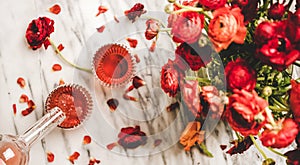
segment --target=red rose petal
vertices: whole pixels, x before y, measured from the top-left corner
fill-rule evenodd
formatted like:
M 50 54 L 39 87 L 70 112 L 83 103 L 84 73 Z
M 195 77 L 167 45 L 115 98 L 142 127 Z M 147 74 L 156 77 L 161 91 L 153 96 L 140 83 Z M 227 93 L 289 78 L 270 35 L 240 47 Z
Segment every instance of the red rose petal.
M 162 141 L 162 139 L 156 139 L 154 142 L 154 147 L 156 147 L 160 145 Z
M 26 84 L 24 79 L 21 77 L 20 76 L 17 80 L 17 82 L 21 88 L 24 88 Z
M 28 107 L 32 107 L 34 110 L 36 108 L 35 103 L 34 104 L 33 100 L 29 100 L 27 103 Z
M 140 59 L 138 55 L 136 54 L 134 54 L 134 56 L 137 64 L 138 63 L 140 62 Z
M 15 116 L 17 112 L 17 109 L 16 104 L 13 104 L 12 106 L 13 108 L 13 112 Z
M 125 93 L 127 93 L 133 90 L 134 88 L 134 86 L 132 85 L 130 86 L 126 89 Z
M 112 143 L 110 144 L 109 144 L 105 147 L 109 150 L 112 150 L 116 145 L 117 147 L 117 143 Z
M 97 30 L 100 34 L 101 33 L 104 31 L 105 27 L 105 25 L 100 26 L 102 27 L 97 28 Z
M 126 38 L 127 42 L 128 41 L 130 45 L 130 47 L 135 48 L 136 48 L 136 47 L 138 43 L 139 42 L 135 39 L 130 38 Z
M 83 144 L 90 144 L 91 142 L 91 137 L 87 135 L 85 136 L 84 136 L 83 140 Z
M 73 154 L 69 156 L 68 160 L 73 164 L 74 164 L 74 161 L 77 160 L 80 155 L 80 153 L 78 152 L 74 152 Z
M 59 44 L 57 48 L 60 52 L 64 49 L 64 46 L 61 44 Z M 58 53 L 57 50 L 56 53 Z
M 52 66 L 52 70 L 55 71 L 61 71 L 62 70 L 62 66 L 59 64 L 55 64 Z
M 136 75 L 133 79 L 133 87 L 137 89 L 140 87 L 145 85 L 146 84 L 144 80 L 137 76 Z
M 114 16 L 114 20 L 118 23 L 120 22 L 116 16 Z
M 149 49 L 150 52 L 154 52 L 156 47 L 156 41 L 153 41 Z
M 27 95 L 23 94 L 20 96 L 19 102 L 22 103 L 28 102 L 29 99 Z
M 25 116 L 29 115 L 32 111 L 33 113 L 33 110 L 36 108 L 32 107 L 29 107 L 27 108 L 20 113 L 24 116 Z
M 57 4 L 53 5 L 53 6 L 49 8 L 49 11 L 54 14 L 59 14 L 61 11 L 61 7 Z
M 98 164 L 102 161 L 95 159 L 97 158 L 91 157 L 88 165 L 94 165 L 95 163 Z
M 113 98 L 112 98 L 107 101 L 107 105 L 108 105 L 111 111 L 115 111 L 117 108 L 119 104 L 118 100 Z
M 55 157 L 53 153 L 51 152 L 47 152 L 47 158 L 48 162 L 53 162 L 54 161 L 54 157 Z
M 96 17 L 103 13 L 104 13 L 109 9 L 107 7 L 103 6 L 99 6 L 98 9 L 98 14 L 97 12 Z
M 51 45 L 50 41 L 48 40 L 50 39 L 46 39 L 43 44 L 44 44 L 45 49 L 49 48 L 47 47 Z

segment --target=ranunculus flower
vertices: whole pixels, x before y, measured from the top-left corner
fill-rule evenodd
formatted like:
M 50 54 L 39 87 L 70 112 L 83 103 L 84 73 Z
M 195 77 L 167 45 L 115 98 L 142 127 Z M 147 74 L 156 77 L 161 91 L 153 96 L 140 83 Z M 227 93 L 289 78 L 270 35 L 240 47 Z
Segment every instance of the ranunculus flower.
M 257 95 L 257 94 L 254 90 L 250 92 L 247 91 L 243 89 L 242 90 L 234 89 L 233 92 L 234 92 L 229 98 L 229 103 L 226 108 L 225 115 L 226 118 L 231 127 L 236 131 L 240 133 L 244 136 L 253 135 L 257 135 L 260 129 L 263 127 L 267 120 L 265 109 L 268 105 L 267 101 Z
M 173 36 L 173 40 L 176 42 L 180 43 L 185 42 L 190 44 L 196 42 L 199 38 L 201 34 L 202 30 L 204 26 L 204 18 L 203 14 L 200 14 L 196 12 L 187 11 L 189 12 L 185 12 L 178 14 L 175 16 L 171 14 L 169 17 L 170 17 L 168 26 L 172 28 L 171 33 Z
M 185 61 L 193 71 L 199 70 L 201 68 L 206 66 L 212 59 L 211 55 L 212 51 L 210 48 L 208 49 L 205 47 L 200 47 L 197 42 L 193 44 L 181 43 L 177 48 L 175 52 L 178 56 L 185 60 Z
M 242 13 L 244 16 L 244 23 L 247 24 L 253 20 L 257 16 L 258 4 L 259 1 L 257 0 L 233 0 L 232 3 L 233 7 L 237 7 L 241 8 L 242 12 Z
M 296 150 L 289 151 L 284 154 L 286 157 L 287 155 L 287 159 L 286 161 L 287 165 L 300 165 L 300 149 L 294 149 Z
M 224 110 L 224 104 L 225 104 L 222 96 L 220 96 L 220 93 L 218 89 L 214 86 L 202 86 L 201 89 L 201 93 L 200 95 L 203 101 L 202 106 L 203 104 L 203 112 L 205 112 L 205 115 L 210 114 L 211 117 L 215 119 L 219 118 L 221 117 Z
M 204 131 L 201 131 L 201 123 L 197 121 L 193 121 L 195 122 L 189 122 L 185 129 L 181 135 L 180 139 L 180 143 L 184 146 L 184 150 L 189 151 L 191 147 L 195 145 L 197 142 L 197 144 L 201 144 L 203 142 L 204 138 Z
M 161 72 L 161 87 L 164 91 L 166 93 L 171 97 L 174 97 L 177 93 L 179 89 L 179 85 L 180 73 L 179 73 L 177 68 L 174 66 L 174 62 L 170 60 L 168 60 L 168 63 L 163 66 Z
M 279 3 L 279 2 L 276 3 L 271 5 L 271 6 L 268 11 L 268 17 L 272 19 L 279 20 L 281 19 L 285 12 L 285 7 L 284 5 Z
M 275 22 L 265 21 L 259 24 L 255 30 L 255 40 L 256 44 L 260 45 L 264 44 L 270 40 L 271 39 L 275 37 L 278 32 L 278 30 L 279 22 Z M 282 26 L 285 26 L 285 24 L 282 24 Z
M 50 43 L 47 38 L 51 36 L 50 35 L 54 30 L 54 21 L 46 17 L 39 17 L 38 19 L 32 20 L 32 21 L 28 26 L 26 32 L 26 36 L 25 34 L 28 43 L 31 49 L 35 50 L 39 48 L 44 44 L 44 46 L 47 50 L 47 48 L 50 44 Z
M 247 33 L 247 30 L 244 24 L 244 17 L 241 13 L 241 12 L 240 8 L 236 7 L 232 8 L 228 7 L 223 7 L 218 9 L 213 12 L 213 19 L 210 21 L 208 29 L 208 35 L 214 45 L 217 52 L 219 52 L 224 49 L 227 49 L 229 45 L 233 42 L 240 44 L 243 44 Z
M 197 118 L 198 118 L 202 115 L 201 114 L 203 108 L 201 104 L 200 96 L 200 92 L 199 88 L 198 81 L 194 80 L 189 80 L 185 81 L 182 87 L 182 96 L 184 101 L 187 106 L 188 110 L 192 112 L 193 115 Z
M 287 21 L 287 25 L 286 34 L 289 39 L 292 43 L 293 44 L 297 44 L 299 45 L 300 41 L 300 9 L 299 9 L 294 13 L 289 13 Z M 300 52 L 300 50 L 299 46 L 296 45 L 295 48 L 299 50 Z
M 146 24 L 147 28 L 145 34 L 146 39 L 149 40 L 150 40 L 157 36 L 158 33 L 160 28 L 159 23 L 158 21 L 153 19 L 150 19 L 146 21 Z
M 291 80 L 292 89 L 291 89 L 289 101 L 290 103 L 290 107 L 293 113 L 295 121 L 299 123 L 300 123 L 300 83 L 298 83 L 294 80 Z
M 292 143 L 295 139 L 298 133 L 298 127 L 297 123 L 294 122 L 293 119 L 287 118 L 288 119 L 278 121 L 276 124 L 277 125 L 270 128 L 266 127 L 262 133 L 260 137 L 260 139 L 263 145 L 267 147 L 278 148 L 282 148 L 286 147 Z
M 199 0 L 199 3 L 210 10 L 214 10 L 220 8 L 220 7 L 224 7 L 227 1 L 228 0 Z
M 133 149 L 134 148 L 138 147 L 138 146 L 146 144 L 147 140 L 147 137 L 145 133 L 140 130 L 140 126 L 136 126 L 134 127 L 130 127 L 122 128 L 120 133 L 118 135 L 119 141 L 118 139 L 118 144 L 125 148 Z
M 239 58 L 235 61 L 231 61 L 227 64 L 225 68 L 225 72 L 228 88 L 232 90 L 235 89 L 244 89 L 248 91 L 252 91 L 255 87 L 256 83 L 256 73 L 254 69 L 250 66 L 248 65 L 246 61 L 240 58 Z

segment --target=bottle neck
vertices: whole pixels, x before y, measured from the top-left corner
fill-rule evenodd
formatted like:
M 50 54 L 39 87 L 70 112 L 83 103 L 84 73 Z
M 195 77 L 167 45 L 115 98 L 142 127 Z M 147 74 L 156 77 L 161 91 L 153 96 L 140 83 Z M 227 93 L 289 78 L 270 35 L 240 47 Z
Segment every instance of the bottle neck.
M 21 135 L 19 136 L 19 140 L 21 140 L 24 144 L 25 142 L 26 147 L 30 148 L 32 144 L 36 141 L 41 139 L 42 138 L 64 121 L 64 120 L 66 117 L 62 110 L 60 108 L 56 107 L 55 107 L 52 109 L 47 113 L 33 125 L 26 131 Z

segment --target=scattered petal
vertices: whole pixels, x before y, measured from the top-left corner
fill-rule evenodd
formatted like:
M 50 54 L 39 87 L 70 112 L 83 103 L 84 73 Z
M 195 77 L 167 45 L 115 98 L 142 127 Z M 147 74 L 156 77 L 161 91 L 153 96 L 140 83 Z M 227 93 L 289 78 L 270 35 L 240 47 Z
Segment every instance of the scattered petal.
M 64 48 L 65 47 L 61 44 L 59 44 L 57 48 L 60 53 Z M 58 53 L 56 49 L 55 51 L 57 53 Z
M 156 47 L 156 41 L 153 41 L 149 49 L 150 52 L 154 52 Z
M 97 12 L 96 17 L 100 15 L 101 14 L 105 13 L 108 9 L 107 7 L 103 6 L 99 6 L 98 9 L 98 14 Z
M 105 27 L 105 25 L 100 26 L 102 27 L 97 28 L 97 30 L 100 34 L 101 33 L 104 31 Z
M 137 98 L 130 96 L 126 93 L 123 95 L 123 97 L 125 100 L 129 100 L 137 102 L 139 100 Z
M 61 12 L 61 7 L 57 4 L 56 4 L 51 7 L 49 9 L 50 12 L 57 15 L 58 14 Z
M 54 154 L 51 152 L 47 152 L 47 158 L 48 162 L 53 162 L 54 160 Z
M 128 41 L 130 45 L 130 47 L 135 48 L 136 48 L 136 47 L 138 43 L 139 42 L 135 39 L 130 38 L 126 38 L 127 42 Z
M 52 70 L 55 71 L 61 71 L 62 70 L 62 66 L 59 64 L 55 64 L 52 66 Z
M 24 116 L 30 115 L 29 114 L 36 108 L 33 107 L 29 107 L 27 108 L 20 113 Z
M 61 85 L 65 84 L 64 80 L 62 79 L 59 80 L 59 85 Z
M 114 16 L 114 20 L 118 23 L 120 22 L 116 16 Z
M 133 90 L 135 88 L 133 87 L 135 86 L 131 85 L 126 89 L 125 93 L 127 93 Z
M 133 79 L 133 87 L 137 89 L 140 87 L 145 85 L 146 84 L 144 80 L 137 76 L 136 75 Z
M 102 161 L 95 159 L 97 158 L 91 157 L 88 165 L 94 165 L 95 163 L 98 164 Z
M 30 107 L 34 109 L 36 108 L 35 103 L 34 104 L 33 100 L 31 100 L 27 101 L 28 108 L 29 107 Z
M 17 112 L 17 109 L 16 104 L 13 104 L 12 106 L 13 108 L 13 112 L 15 116 Z
M 112 98 L 107 101 L 107 105 L 108 105 L 111 111 L 115 111 L 119 104 L 118 100 L 113 98 Z
M 28 102 L 29 99 L 27 95 L 23 94 L 22 94 L 19 99 L 19 102 L 22 103 Z
M 24 78 L 20 77 L 17 79 L 17 82 L 21 88 L 24 88 L 26 84 Z
M 116 145 L 117 147 L 117 143 L 115 142 L 110 144 L 109 144 L 105 147 L 109 150 L 112 150 Z
M 131 9 L 124 11 L 125 16 L 127 16 L 129 20 L 132 20 L 130 21 L 135 22 L 136 18 L 141 16 L 142 14 L 146 13 L 146 10 L 144 10 L 144 5 L 140 3 L 136 3 Z
M 242 141 L 236 141 L 238 140 L 231 142 L 231 143 L 235 145 L 229 149 L 226 153 L 230 154 L 231 155 L 237 154 L 238 153 L 242 153 L 248 149 L 253 145 L 253 143 L 250 137 L 249 136 L 245 137 Z
M 227 148 L 227 145 L 220 145 L 220 147 L 223 151 L 224 150 Z
M 140 62 L 140 59 L 138 55 L 136 54 L 134 54 L 134 56 L 137 64 L 138 63 Z
M 156 139 L 154 142 L 154 147 L 156 147 L 160 145 L 162 141 L 162 139 Z
M 69 156 L 68 160 L 73 164 L 74 164 L 74 161 L 77 160 L 80 155 L 80 153 L 78 152 L 74 152 L 73 154 Z
M 85 137 L 84 135 L 83 142 L 84 145 L 92 143 L 91 142 L 91 137 L 87 135 Z
M 167 112 L 171 112 L 172 111 L 179 107 L 179 102 L 176 102 L 171 104 L 166 108 Z

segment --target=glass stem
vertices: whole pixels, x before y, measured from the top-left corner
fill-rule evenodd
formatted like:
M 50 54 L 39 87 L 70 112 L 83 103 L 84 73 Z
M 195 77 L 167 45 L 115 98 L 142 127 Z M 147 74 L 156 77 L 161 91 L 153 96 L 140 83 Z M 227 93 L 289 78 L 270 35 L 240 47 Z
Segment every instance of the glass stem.
M 41 139 L 42 138 L 51 131 L 55 128 L 61 123 L 63 122 L 63 121 L 66 117 L 62 110 L 60 109 L 61 108 L 55 107 L 52 109 L 40 119 L 23 134 L 19 136 L 19 140 L 23 141 L 26 145 L 26 147 L 30 148 L 34 142 Z

